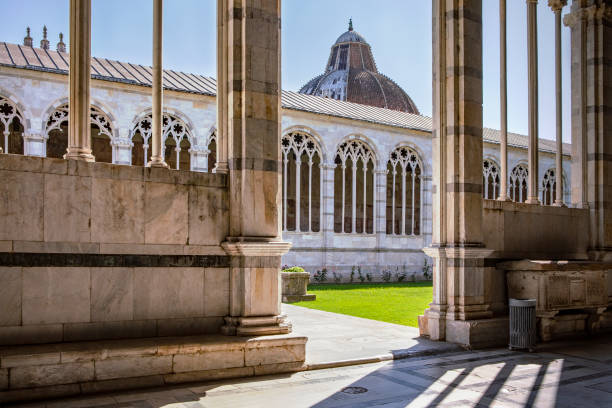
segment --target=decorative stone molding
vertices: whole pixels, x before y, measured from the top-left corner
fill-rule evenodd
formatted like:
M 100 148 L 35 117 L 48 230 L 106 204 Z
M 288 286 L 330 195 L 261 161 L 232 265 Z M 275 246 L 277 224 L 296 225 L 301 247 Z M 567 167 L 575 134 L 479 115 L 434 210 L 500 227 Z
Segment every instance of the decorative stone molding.
M 495 250 L 477 246 L 471 247 L 467 246 L 465 247 L 429 247 L 423 248 L 423 252 L 429 257 L 441 259 L 445 258 L 458 259 L 476 259 L 489 257 Z
M 246 238 L 240 238 L 245 240 L 243 241 L 236 241 L 230 240 L 222 243 L 221 246 L 229 256 L 281 256 L 287 253 L 291 247 L 292 244 L 288 242 L 278 241 L 262 241 L 258 238 L 253 238 L 252 242 Z
M 557 11 L 561 11 L 567 4 L 567 0 L 548 0 L 548 4 L 551 9 L 556 12 Z

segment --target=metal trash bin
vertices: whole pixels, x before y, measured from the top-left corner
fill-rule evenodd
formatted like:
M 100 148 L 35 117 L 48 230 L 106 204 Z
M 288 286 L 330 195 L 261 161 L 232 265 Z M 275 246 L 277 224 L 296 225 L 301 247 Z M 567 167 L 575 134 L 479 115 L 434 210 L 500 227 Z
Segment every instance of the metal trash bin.
M 536 299 L 509 299 L 509 315 L 510 333 L 509 350 L 522 349 L 527 349 L 531 352 L 535 350 L 536 342 Z

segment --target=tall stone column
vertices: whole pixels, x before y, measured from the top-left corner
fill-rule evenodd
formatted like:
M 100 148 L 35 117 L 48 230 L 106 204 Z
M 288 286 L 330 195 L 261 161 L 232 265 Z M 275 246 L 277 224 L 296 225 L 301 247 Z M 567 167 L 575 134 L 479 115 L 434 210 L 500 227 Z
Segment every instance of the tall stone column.
M 537 29 L 537 6 L 538 0 L 527 0 L 527 27 L 528 57 L 528 169 L 529 173 L 528 178 L 528 195 L 526 203 L 533 204 L 540 204 L 538 192 L 539 188 L 538 183 L 538 158 L 538 128 L 539 124 L 538 103 L 538 52 Z
M 507 32 L 506 13 L 507 9 L 506 4 L 506 0 L 500 0 L 500 89 L 500 114 L 501 124 L 500 128 L 501 132 L 500 143 L 500 190 L 498 199 L 501 201 L 508 201 L 508 189 L 507 185 L 508 179 L 507 129 L 507 43 L 506 36 Z
M 322 190 L 321 193 L 321 230 L 323 234 L 324 250 L 324 260 L 325 266 L 334 265 L 333 254 L 325 250 L 328 248 L 333 248 L 334 244 L 334 171 L 336 166 L 333 162 L 333 158 L 329 158 L 327 159 L 332 162 L 327 162 L 321 165 Z
M 227 49 L 218 54 L 227 55 L 228 76 L 224 86 L 225 96 L 222 100 L 228 115 L 228 144 L 229 194 L 230 200 L 229 235 L 222 246 L 230 257 L 230 313 L 223 328 L 224 334 L 251 335 L 290 333 L 291 326 L 280 313 L 280 278 L 281 256 L 289 250 L 290 244 L 282 241 L 281 225 L 281 190 L 280 107 L 281 88 L 280 63 L 280 0 L 227 0 L 228 15 L 222 17 L 228 28 L 227 41 L 221 45 Z
M 386 247 L 386 240 L 387 236 L 386 231 L 386 201 L 387 173 L 387 169 L 380 167 L 375 172 L 375 199 L 374 230 L 377 240 L 377 248 L 382 248 Z M 386 269 L 386 265 L 382 262 L 386 258 L 385 253 L 378 251 L 377 254 L 378 271 L 382 273 L 383 269 Z
M 556 195 L 554 203 L 555 206 L 564 206 L 563 192 L 564 188 L 562 157 L 563 153 L 562 130 L 563 125 L 562 110 L 562 46 L 561 42 L 562 38 L 562 33 L 561 14 L 562 10 L 567 4 L 567 0 L 549 0 L 548 3 L 555 15 L 555 75 L 556 123 L 556 158 L 555 162 L 556 188 Z
M 90 107 L 91 51 L 91 0 L 70 0 L 70 55 L 69 78 L 69 115 L 68 146 L 65 158 L 74 160 L 95 161 L 91 148 Z
M 572 202 L 577 206 L 590 209 L 590 254 L 593 259 L 612 260 L 612 146 L 610 142 L 612 138 L 612 0 L 574 0 L 569 14 L 565 16 L 565 24 L 571 28 L 572 94 Z
M 163 116 L 162 112 L 163 108 L 163 64 L 162 60 L 163 30 L 163 0 L 153 0 L 153 56 L 152 79 L 152 122 L 151 145 L 152 152 L 151 157 L 151 161 L 146 165 L 149 167 L 162 167 L 167 168 L 168 166 L 164 159 L 163 150 Z
M 507 320 L 491 319 L 493 315 L 487 300 L 487 270 L 484 259 L 492 253 L 483 246 L 482 150 L 482 99 L 482 1 L 433 0 L 433 98 L 434 102 L 433 121 L 433 230 L 432 245 L 424 250 L 434 261 L 433 302 L 419 321 L 421 332 L 436 340 L 444 340 L 469 346 L 499 344 L 498 336 L 507 325 Z
M 227 88 L 228 74 L 228 57 L 227 53 L 228 49 L 226 45 L 228 41 L 228 26 L 227 22 L 228 16 L 228 0 L 217 0 L 217 153 L 216 157 L 217 161 L 214 170 L 217 173 L 228 173 L 228 141 L 229 137 L 228 132 Z

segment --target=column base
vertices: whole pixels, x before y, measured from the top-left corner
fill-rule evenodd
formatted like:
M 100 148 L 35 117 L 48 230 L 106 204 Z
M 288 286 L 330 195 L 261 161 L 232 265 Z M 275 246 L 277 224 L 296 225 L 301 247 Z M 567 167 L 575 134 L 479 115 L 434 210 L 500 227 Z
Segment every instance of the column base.
M 513 200 L 510 197 L 506 196 L 501 196 L 497 198 L 496 201 L 506 202 L 510 202 Z
M 292 333 L 292 325 L 287 319 L 286 315 L 279 315 L 277 316 L 249 317 L 225 317 L 225 325 L 221 327 L 221 333 L 225 335 L 240 336 L 252 336 L 275 335 Z
M 442 313 L 429 309 L 419 318 L 419 323 L 420 335 L 435 341 L 445 341 L 457 344 L 470 349 L 503 346 L 508 345 L 509 335 L 509 322 L 508 317 L 502 317 L 485 319 L 465 320 L 455 320 L 449 319 Z
M 212 170 L 213 173 L 226 174 L 230 173 L 229 172 L 229 168 L 227 163 L 217 163 L 213 169 Z
M 146 167 L 165 168 L 169 168 L 169 165 L 163 160 L 153 160 L 153 159 L 147 163 Z
M 555 201 L 552 205 L 556 207 L 567 207 L 567 205 L 562 201 Z
M 525 202 L 527 204 L 540 205 L 541 203 L 541 201 L 537 198 L 530 197 L 532 198 L 528 198 Z
M 66 153 L 63 157 L 68 160 L 77 160 L 89 162 L 95 162 L 95 158 L 92 154 L 92 149 L 74 148 L 69 148 Z

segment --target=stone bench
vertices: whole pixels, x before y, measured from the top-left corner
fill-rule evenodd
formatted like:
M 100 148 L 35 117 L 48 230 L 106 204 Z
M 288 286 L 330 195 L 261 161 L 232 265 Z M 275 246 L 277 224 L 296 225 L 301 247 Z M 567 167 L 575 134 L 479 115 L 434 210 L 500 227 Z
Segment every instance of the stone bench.
M 543 342 L 556 338 L 585 332 L 592 333 L 599 331 L 607 318 L 609 302 L 608 295 L 608 275 L 612 269 L 612 264 L 599 262 L 579 261 L 544 261 L 523 260 L 499 263 L 497 268 L 506 271 L 506 275 L 509 298 L 537 300 L 536 313 L 538 321 L 538 335 Z
M 0 404 L 17 401 L 85 394 L 124 389 L 148 387 L 179 383 L 203 381 L 300 371 L 304 368 L 306 336 L 286 335 L 246 338 L 216 335 L 204 336 L 101 341 L 6 347 L 0 348 Z

